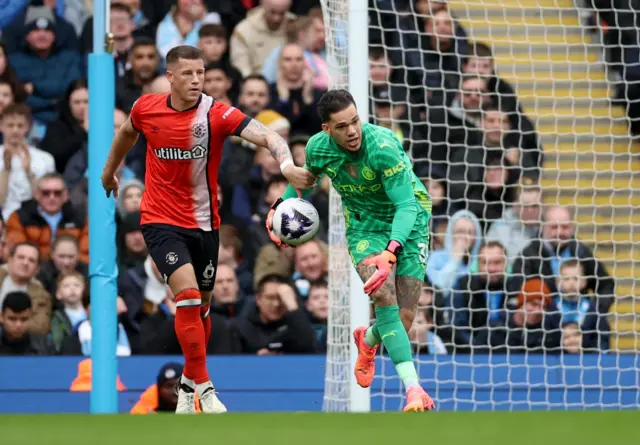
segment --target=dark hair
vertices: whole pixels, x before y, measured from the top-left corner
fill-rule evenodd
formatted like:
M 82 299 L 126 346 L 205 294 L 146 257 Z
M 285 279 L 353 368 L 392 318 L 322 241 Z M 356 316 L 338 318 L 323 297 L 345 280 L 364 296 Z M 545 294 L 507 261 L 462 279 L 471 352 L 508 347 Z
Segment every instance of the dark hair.
M 311 289 L 318 287 L 324 288 L 328 288 L 328 284 L 326 280 L 318 279 L 319 280 L 314 280 L 310 282 L 309 293 L 311 292 Z
M 23 116 L 31 125 L 32 119 L 32 115 L 29 107 L 22 103 L 15 102 L 8 105 L 4 108 L 0 114 L 0 120 L 6 117 L 11 116 Z
M 192 60 L 203 59 L 201 51 L 197 48 L 193 46 L 187 45 L 180 45 L 171 49 L 168 53 L 166 57 L 166 64 L 169 65 L 177 63 L 179 59 Z
M 500 242 L 496 240 L 493 240 L 489 241 L 485 241 L 480 247 L 478 251 L 479 251 L 486 248 L 494 248 L 494 247 L 502 249 L 504 253 L 506 250 L 503 244 Z
M 282 175 L 278 174 L 273 176 L 268 180 L 268 181 L 266 185 L 265 190 L 268 190 L 271 186 L 271 185 L 275 184 L 284 183 L 282 182 L 288 183 L 287 179 Z
M 91 302 L 91 300 L 90 293 L 88 289 L 88 286 L 85 286 L 85 291 L 82 298 L 82 304 L 84 309 L 86 310 L 89 306 Z
M 227 32 L 225 26 L 221 24 L 208 23 L 202 26 L 198 33 L 199 40 L 205 37 L 215 37 L 227 40 Z
M 24 246 L 28 246 L 33 248 L 37 251 L 38 257 L 38 263 L 40 259 L 40 249 L 38 245 L 30 241 L 22 241 L 24 242 L 17 243 L 11 247 L 10 252 L 10 257 L 14 257 L 19 247 Z
M 152 47 L 156 48 L 156 42 L 152 39 L 146 36 L 140 36 L 135 39 L 133 44 L 130 50 L 131 54 L 136 49 L 139 47 L 154 46 Z
M 61 181 L 65 190 L 67 189 L 66 183 L 65 183 L 63 175 L 57 172 L 48 172 L 38 178 L 37 183 L 38 188 L 39 188 L 42 182 L 46 180 L 55 179 Z
M 344 110 L 351 105 L 355 105 L 355 100 L 349 91 L 342 89 L 328 90 L 321 98 L 317 106 L 317 111 L 323 123 L 327 123 L 330 119 L 331 115 Z
M 256 287 L 256 294 L 260 294 L 263 292 L 265 285 L 270 283 L 285 284 L 290 284 L 288 279 L 284 276 L 277 274 L 272 273 L 266 275 L 259 280 Z
M 132 19 L 133 15 L 131 9 L 126 5 L 122 3 L 116 2 L 115 3 L 111 3 L 110 8 L 111 11 L 121 11 L 127 13 Z
M 387 54 L 385 50 L 382 46 L 376 45 L 374 45 L 369 47 L 369 51 L 368 56 L 369 59 L 374 60 L 383 59 L 381 58 L 387 59 Z
M 20 291 L 16 291 L 12 292 L 9 292 L 5 297 L 2 304 L 2 313 L 9 309 L 16 313 L 20 313 L 32 308 L 32 304 L 30 296 L 26 292 Z
M 215 61 L 217 62 L 212 62 L 206 65 L 205 68 L 205 72 L 207 72 L 213 70 L 218 70 L 224 72 L 225 76 L 229 77 L 228 73 L 227 72 L 227 65 L 224 63 L 220 61 Z
M 480 42 L 472 42 L 469 46 L 467 53 L 467 57 L 466 62 L 471 58 L 493 58 L 492 52 L 488 45 Z
M 52 251 L 56 251 L 55 250 L 58 246 L 60 244 L 64 242 L 70 242 L 74 244 L 78 250 L 80 249 L 80 245 L 78 240 L 75 236 L 68 234 L 63 234 L 58 236 L 57 236 L 52 245 Z
M 265 77 L 262 74 L 254 73 L 246 76 L 242 81 L 242 86 L 248 82 L 248 81 L 255 80 L 263 82 L 267 87 L 268 89 L 269 87 L 269 83 Z
M 5 55 L 6 63 L 6 67 L 4 72 L 0 73 L 0 81 L 8 83 L 11 87 L 14 98 L 14 102 L 22 102 L 26 99 L 27 95 L 23 84 L 18 77 L 15 71 L 11 66 L 9 61 L 8 54 L 5 44 L 0 41 L 0 48 Z

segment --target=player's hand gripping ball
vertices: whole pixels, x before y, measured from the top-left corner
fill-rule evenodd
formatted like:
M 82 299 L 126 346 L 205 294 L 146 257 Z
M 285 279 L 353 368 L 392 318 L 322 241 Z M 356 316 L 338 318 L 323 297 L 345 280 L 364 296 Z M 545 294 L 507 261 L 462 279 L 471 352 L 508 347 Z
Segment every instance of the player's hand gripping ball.
M 278 200 L 272 207 L 267 218 L 267 228 L 273 241 L 278 245 L 278 241 L 289 246 L 298 246 L 312 239 L 317 233 L 319 226 L 319 216 L 317 211 L 311 203 L 301 198 L 293 198 L 285 200 Z

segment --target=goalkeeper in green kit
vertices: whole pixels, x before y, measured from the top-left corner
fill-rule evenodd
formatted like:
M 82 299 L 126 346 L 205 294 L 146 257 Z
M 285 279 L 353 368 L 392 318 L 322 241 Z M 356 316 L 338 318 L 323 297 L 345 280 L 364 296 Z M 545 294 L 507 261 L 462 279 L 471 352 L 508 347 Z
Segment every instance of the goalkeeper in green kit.
M 390 130 L 367 123 L 362 123 L 358 115 L 353 97 L 347 90 L 330 90 L 319 100 L 318 111 L 322 121 L 323 131 L 313 136 L 306 146 L 306 169 L 317 176 L 328 175 L 342 199 L 349 253 L 356 268 L 364 283 L 364 291 L 374 300 L 376 319 L 374 326 L 357 328 L 353 334 L 359 352 L 354 374 L 361 387 L 371 386 L 375 371 L 375 357 L 378 345 L 383 344 L 407 390 L 407 402 L 404 412 L 429 410 L 434 408 L 434 402 L 420 386 L 407 333 L 413 321 L 425 276 L 429 242 L 428 222 L 431 216 L 431 201 L 424 186 L 413 172 L 411 162 L 400 143 Z M 272 231 L 271 220 L 276 207 L 285 199 L 297 197 L 296 191 L 289 185 L 284 195 L 273 204 L 266 223 L 271 238 L 278 246 L 283 244 Z

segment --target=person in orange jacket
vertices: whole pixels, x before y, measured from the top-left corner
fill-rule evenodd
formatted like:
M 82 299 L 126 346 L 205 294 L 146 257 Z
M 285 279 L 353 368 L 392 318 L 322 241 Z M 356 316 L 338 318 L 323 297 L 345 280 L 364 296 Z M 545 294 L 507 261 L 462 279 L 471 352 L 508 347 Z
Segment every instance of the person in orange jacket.
M 130 412 L 132 414 L 149 414 L 161 412 L 175 412 L 178 398 L 176 388 L 177 382 L 183 371 L 183 366 L 177 363 L 166 363 L 161 369 L 157 377 L 156 384 L 152 385 L 143 392 L 139 400 L 133 407 Z M 196 396 L 196 412 L 201 412 L 198 399 Z
M 78 367 L 78 374 L 71 384 L 70 389 L 71 392 L 90 392 L 92 389 L 92 360 L 88 358 L 79 362 Z M 119 375 L 117 375 L 116 387 L 119 392 L 125 391 L 127 389 L 121 380 Z

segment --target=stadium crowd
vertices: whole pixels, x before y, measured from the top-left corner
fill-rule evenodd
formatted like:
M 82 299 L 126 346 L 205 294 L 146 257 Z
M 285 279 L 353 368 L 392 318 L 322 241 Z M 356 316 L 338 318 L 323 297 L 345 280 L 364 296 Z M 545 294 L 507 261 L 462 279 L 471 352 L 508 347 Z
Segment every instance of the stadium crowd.
M 544 158 L 536 128 L 523 112 L 514 90 L 495 70 L 490 47 L 471 40 L 442 0 L 378 0 L 370 19 L 370 121 L 393 130 L 414 160 L 415 171 L 427 186 L 433 203 L 432 242 L 419 313 L 409 334 L 417 352 L 436 354 L 476 351 L 538 351 L 576 353 L 609 349 L 607 314 L 614 298 L 614 281 L 589 248 L 576 239 L 572 209 L 556 206 L 544 208 L 539 180 Z M 88 120 L 87 57 L 92 41 L 91 0 L 12 1 L 0 10 L 0 199 L 3 236 L 0 273 L 0 355 L 91 355 L 91 322 L 89 318 L 87 196 Z M 174 45 L 189 44 L 200 47 L 206 62 L 204 93 L 238 108 L 288 139 L 297 165 L 304 165 L 306 140 L 322 128 L 315 107 L 330 81 L 324 19 L 317 1 L 265 0 L 112 0 L 110 15 L 116 83 L 115 127 L 122 125 L 136 100 L 143 94 L 169 92 L 163 58 Z M 209 354 L 259 354 L 324 353 L 327 344 L 329 182 L 325 179 L 310 199 L 319 211 L 322 223 L 318 238 L 297 248 L 281 249 L 271 243 L 263 225 L 270 205 L 288 185 L 268 150 L 232 136 L 224 148 L 218 191 L 221 213 L 219 262 L 215 282 Z M 144 189 L 146 144 L 142 136 L 121 168 L 121 187 L 117 202 L 118 290 L 118 354 L 181 354 L 173 325 L 174 299 L 148 254 L 141 232 L 139 208 Z

